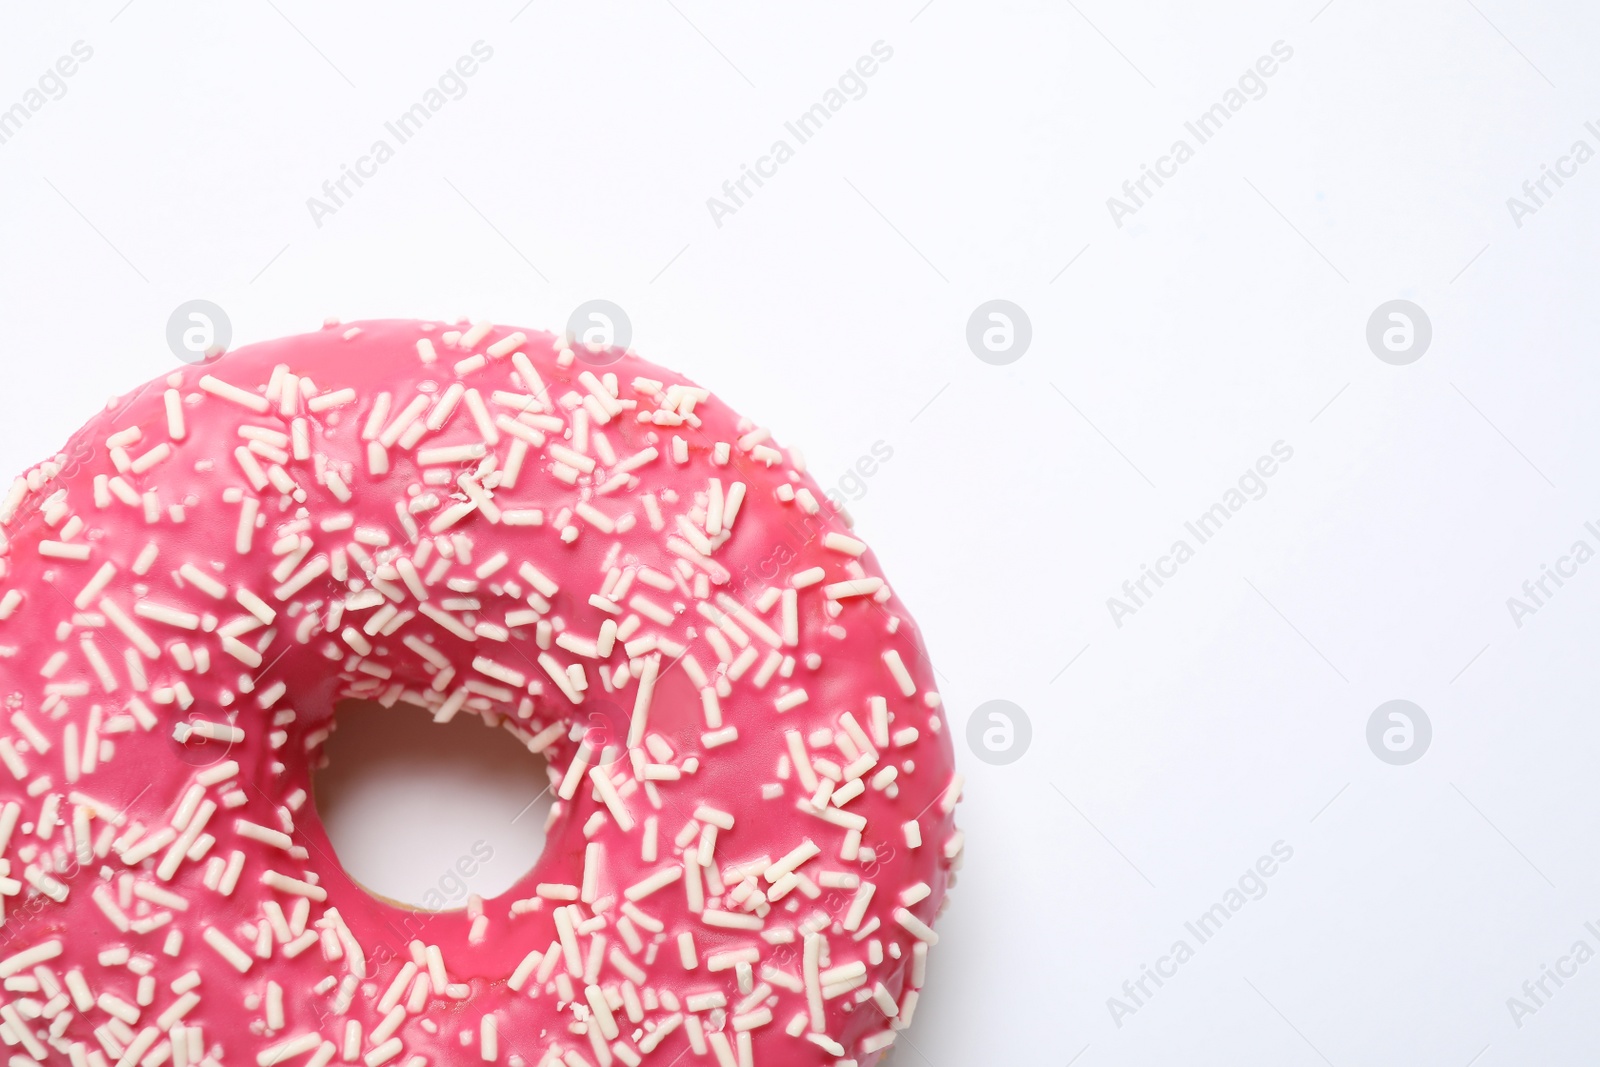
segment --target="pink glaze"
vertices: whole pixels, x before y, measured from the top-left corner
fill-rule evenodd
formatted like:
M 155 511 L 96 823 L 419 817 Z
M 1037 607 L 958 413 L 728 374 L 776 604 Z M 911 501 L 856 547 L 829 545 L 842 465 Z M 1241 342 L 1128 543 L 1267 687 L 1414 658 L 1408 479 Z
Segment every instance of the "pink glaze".
M 379 320 L 248 347 L 118 398 L 3 500 L 0 594 L 0 833 L 4 847 L 1 1035 L 13 1057 L 85 1067 L 281 1063 L 588 1065 L 703 1062 L 721 1067 L 874 1064 L 910 1017 L 961 843 L 951 815 L 961 785 L 916 629 L 797 455 L 681 377 L 616 351 L 575 355 L 550 334 Z M 557 799 L 538 866 L 506 895 L 446 913 L 413 912 L 373 898 L 345 874 L 306 796 L 338 700 L 349 696 L 486 716 L 547 758 Z

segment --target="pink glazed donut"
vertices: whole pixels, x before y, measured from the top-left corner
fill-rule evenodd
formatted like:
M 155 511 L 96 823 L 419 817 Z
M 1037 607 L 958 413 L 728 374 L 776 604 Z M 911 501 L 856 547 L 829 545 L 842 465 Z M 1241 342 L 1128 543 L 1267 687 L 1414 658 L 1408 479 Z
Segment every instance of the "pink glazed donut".
M 869 553 L 793 452 L 697 386 L 630 355 L 507 327 L 378 320 L 248 347 L 115 399 L 56 456 L 18 479 L 0 504 L 0 908 L 0 1032 L 12 1064 L 143 1067 L 509 1064 L 514 1067 L 873 1065 L 911 1021 L 962 842 L 952 814 L 962 786 L 918 634 Z M 508 894 L 452 911 L 415 911 L 373 897 L 344 872 L 308 799 L 312 771 L 345 697 L 423 706 L 439 721 L 475 713 L 545 757 L 555 801 L 538 865 Z

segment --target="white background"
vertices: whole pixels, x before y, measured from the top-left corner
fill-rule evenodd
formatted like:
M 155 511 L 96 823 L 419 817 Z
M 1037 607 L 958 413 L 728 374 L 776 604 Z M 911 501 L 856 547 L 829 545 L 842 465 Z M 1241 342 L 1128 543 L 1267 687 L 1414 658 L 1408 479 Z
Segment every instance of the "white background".
M 1518 228 L 1505 203 L 1598 119 L 1594 5 L 1473 0 L 1192 4 L 907 2 L 744 7 L 687 0 L 322 5 L 283 0 L 208 5 L 113 1 L 6 6 L 0 16 L 0 109 L 82 39 L 95 55 L 0 152 L 0 308 L 4 313 L 0 466 L 16 471 L 53 450 L 108 397 L 173 368 L 164 325 L 178 303 L 203 296 L 228 310 L 236 344 L 316 328 L 324 317 L 475 317 L 559 329 L 579 301 L 605 297 L 629 311 L 637 350 L 696 378 L 806 452 L 827 485 L 881 440 L 894 451 L 851 509 L 925 631 L 967 771 L 967 861 L 900 1064 L 1575 1064 L 1594 1043 L 1600 962 L 1589 963 L 1519 1028 L 1505 1002 L 1600 920 L 1595 702 L 1600 564 L 1591 564 L 1518 629 L 1505 603 L 1597 520 L 1594 253 L 1600 163 L 1590 163 Z M 458 754 L 432 773 L 414 754 L 349 758 L 334 819 L 343 857 L 370 886 L 413 899 L 478 838 L 497 849 L 475 890 L 503 889 L 537 854 L 534 767 L 500 751 L 492 778 Z M 1117 228 L 1105 202 L 1281 39 L 1294 57 L 1144 208 Z M 1143 609 L 1116 627 L 1105 604 L 1280 439 L 1295 456 Z M 481 38 L 495 56 L 345 207 L 316 226 L 305 204 Z M 719 229 L 705 204 L 880 39 L 895 53 L 830 123 Z M 1144 1006 L 1116 1026 L 1107 1003 L 1280 839 L 1294 858 Z M 1008 367 L 981 363 L 964 342 L 968 315 L 989 298 L 1014 300 L 1032 319 L 1033 345 Z M 1380 362 L 1363 336 L 1372 310 L 1396 297 L 1419 303 L 1433 322 L 1433 345 L 1408 367 Z M 1032 720 L 1032 747 L 1005 767 L 979 762 L 959 731 L 989 699 L 1014 700 Z M 1435 734 L 1419 762 L 1391 767 L 1366 746 L 1368 715 L 1394 697 L 1421 705 Z

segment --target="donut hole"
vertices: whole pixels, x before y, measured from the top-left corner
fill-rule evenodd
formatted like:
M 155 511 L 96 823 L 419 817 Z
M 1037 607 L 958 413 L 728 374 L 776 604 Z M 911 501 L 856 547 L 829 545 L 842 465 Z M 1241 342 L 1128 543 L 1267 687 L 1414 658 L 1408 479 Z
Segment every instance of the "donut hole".
M 489 900 L 507 891 L 532 870 L 545 846 L 545 823 L 552 803 L 545 762 L 501 728 L 487 728 L 481 717 L 464 712 L 445 724 L 434 723 L 428 711 L 405 703 L 386 708 L 372 701 L 348 700 L 336 705 L 333 731 L 325 746 L 326 761 L 313 778 L 314 801 L 339 861 L 354 880 L 376 898 L 418 910 L 447 911 L 465 907 L 472 893 Z

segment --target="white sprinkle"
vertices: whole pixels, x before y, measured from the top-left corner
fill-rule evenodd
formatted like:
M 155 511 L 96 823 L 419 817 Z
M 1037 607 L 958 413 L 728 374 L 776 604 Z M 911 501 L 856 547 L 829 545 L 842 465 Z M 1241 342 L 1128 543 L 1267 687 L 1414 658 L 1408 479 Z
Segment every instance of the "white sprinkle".
M 456 343 L 459 347 L 470 350 L 475 346 L 495 328 L 492 323 L 480 322 L 472 325 L 466 332 L 461 335 Z
M 357 392 L 352 388 L 343 388 L 316 396 L 307 402 L 307 409 L 313 413 L 318 413 L 353 402 L 357 399 Z
M 7 978 L 22 971 L 60 956 L 64 947 L 59 939 L 52 939 L 31 948 L 15 954 L 0 961 L 0 978 Z
M 293 841 L 287 834 L 243 819 L 236 819 L 234 828 L 242 836 L 287 851 L 293 847 Z
M 249 971 L 254 960 L 222 932 L 213 927 L 206 926 L 201 936 L 222 958 L 242 974 Z
M 237 462 L 251 484 L 252 488 L 258 492 L 266 488 L 269 483 L 266 473 L 262 469 L 254 454 L 247 448 L 241 446 L 234 449 L 233 454 Z
M 422 603 L 417 607 L 420 613 L 438 623 L 454 635 L 466 641 L 476 641 L 476 634 L 459 620 L 447 612 L 435 607 L 430 603 Z
M 964 784 L 964 775 L 957 773 L 953 777 L 941 798 L 940 807 L 942 813 L 948 814 L 952 813 L 956 804 L 959 800 Z
M 828 532 L 823 539 L 823 547 L 852 556 L 860 556 L 865 553 L 867 546 L 861 541 L 836 532 Z
M 489 355 L 496 358 L 500 358 L 510 354 L 527 341 L 527 335 L 520 331 L 516 331 L 490 345 L 486 350 Z
M 321 887 L 271 870 L 263 871 L 260 879 L 261 883 L 282 892 L 320 902 L 326 900 L 327 895 L 326 890 Z
M 257 1067 L 272 1067 L 317 1048 L 323 1041 L 317 1033 L 306 1033 L 276 1044 L 264 1050 L 257 1055 Z M 275 983 L 269 983 L 269 988 L 275 988 Z
M 519 574 L 543 596 L 547 598 L 554 597 L 559 590 L 559 586 L 530 563 L 525 562 L 519 565 Z
M 528 952 L 514 972 L 508 982 L 509 987 L 514 991 L 520 991 L 528 979 L 543 960 L 543 956 L 538 950 Z
M 245 854 L 241 851 L 233 851 L 230 856 L 218 886 L 218 891 L 224 896 L 231 896 L 243 867 L 245 860 Z
M 499 442 L 499 433 L 480 393 L 476 389 L 468 388 L 464 397 L 468 409 L 484 442 L 488 445 L 493 445 Z
M 87 609 L 116 573 L 117 569 L 114 564 L 107 562 L 101 566 L 95 574 L 78 594 L 74 601 L 74 606 L 81 611 Z
M 738 737 L 737 727 L 728 726 L 717 730 L 706 732 L 701 735 L 702 744 L 707 748 L 715 748 L 735 741 Z
M 365 1067 L 378 1067 L 392 1059 L 403 1050 L 403 1044 L 400 1038 L 392 1037 L 366 1054 L 363 1060 Z
M 186 435 L 186 430 L 181 395 L 178 390 L 169 388 L 164 393 L 164 404 L 169 437 L 174 440 L 182 440 Z
M 784 856 L 767 868 L 763 875 L 767 882 L 774 883 L 783 875 L 790 873 L 820 853 L 820 849 L 811 839 L 805 839 L 801 845 L 797 846 Z
M 498 1059 L 498 1038 L 496 1018 L 493 1014 L 485 1014 L 480 1023 L 480 1054 L 482 1061 L 493 1062 Z
M 898 651 L 892 649 L 883 652 L 882 657 L 883 661 L 890 671 L 904 696 L 909 697 L 915 694 L 916 690 L 915 684 L 901 659 Z
M 625 833 L 631 831 L 635 823 L 633 817 L 626 807 L 611 780 L 608 769 L 603 767 L 595 767 L 589 771 L 589 776 L 602 800 L 610 811 L 618 826 Z
M 15 516 L 17 510 L 26 498 L 29 488 L 28 479 L 21 477 L 14 479 L 4 499 L 0 501 L 0 524 L 8 524 Z
M 938 938 L 937 934 L 929 927 L 905 908 L 895 908 L 893 916 L 898 923 L 920 940 L 929 944 L 937 944 Z
M 265 414 L 270 408 L 268 401 L 261 396 L 220 380 L 211 375 L 204 375 L 197 383 L 201 389 L 219 398 L 231 401 L 259 414 Z
M 835 600 L 858 596 L 871 596 L 884 586 L 883 579 L 876 577 L 853 579 L 824 586 L 823 593 L 827 598 Z
M 681 865 L 674 864 L 659 870 L 626 889 L 624 895 L 629 902 L 636 902 L 677 881 L 683 876 L 683 869 Z
M 153 603 L 147 600 L 140 600 L 134 604 L 134 613 L 141 617 L 183 629 L 198 630 L 201 621 L 199 616 L 164 605 Z
M 656 655 L 646 660 L 640 676 L 638 689 L 632 713 L 627 743 L 629 748 L 635 748 L 643 741 L 648 722 L 651 703 L 660 667 L 660 657 Z
M 248 554 L 251 550 L 256 520 L 259 510 L 259 500 L 254 497 L 245 497 L 242 502 L 239 523 L 237 529 L 235 547 L 238 554 Z
M 173 991 L 182 995 L 155 1020 L 158 1029 L 171 1030 L 200 1003 L 201 997 L 187 988 L 179 990 L 184 980 L 180 979 L 171 984 Z M 198 972 L 190 971 L 194 984 L 198 984 L 199 978 Z M 182 1044 L 188 1045 L 185 1039 Z
M 117 605 L 108 598 L 101 598 L 98 605 L 100 610 L 134 645 L 147 659 L 156 660 L 160 655 L 160 649 L 152 639 Z
M 133 460 L 130 468 L 133 474 L 141 474 L 169 457 L 172 453 L 172 446 L 166 442 L 161 442 Z
M 759 930 L 763 928 L 765 922 L 759 916 L 712 909 L 708 909 L 701 914 L 702 921 L 707 925 L 715 928 L 730 929 Z
M 576 514 L 604 533 L 611 533 L 616 531 L 616 521 L 585 501 L 581 501 L 573 508 Z
M 594 469 L 596 464 L 593 458 L 556 443 L 551 443 L 547 449 L 548 454 L 559 462 L 563 463 L 584 473 L 591 473 Z
M 193 562 L 186 562 L 179 569 L 179 575 L 201 591 L 216 599 L 222 599 L 226 594 L 226 586 L 210 575 L 201 570 Z
M 484 458 L 487 454 L 487 446 L 481 443 L 437 447 L 419 450 L 417 454 L 417 463 L 422 466 L 454 465 L 460 463 L 475 461 Z
M 194 734 L 209 740 L 214 740 L 232 744 L 242 742 L 245 738 L 245 731 L 237 726 L 200 719 L 194 719 L 187 724 L 189 730 Z
M 736 823 L 733 814 L 701 804 L 696 809 L 694 815 L 696 819 L 710 824 L 726 831 L 731 831 Z
M 658 458 L 659 454 L 658 450 L 652 446 L 642 450 L 612 466 L 613 473 L 628 473 Z
M 822 936 L 813 932 L 805 935 L 803 962 L 803 972 L 809 1012 L 811 1029 L 814 1033 L 821 1034 L 825 1032 L 825 1022 L 823 996 L 820 979 L 820 964 L 822 945 Z
M 793 575 L 790 579 L 791 586 L 797 589 L 804 588 L 816 584 L 824 579 L 826 572 L 822 567 L 812 567 Z
M 487 676 L 519 689 L 526 684 L 527 679 L 524 673 L 482 656 L 476 656 L 473 661 L 473 669 Z
M 287 600 L 311 582 L 327 572 L 329 568 L 329 559 L 323 555 L 319 555 L 273 592 L 278 600 Z
M 477 510 L 477 505 L 469 501 L 455 503 L 440 513 L 430 524 L 430 533 L 440 533 L 450 528 Z

